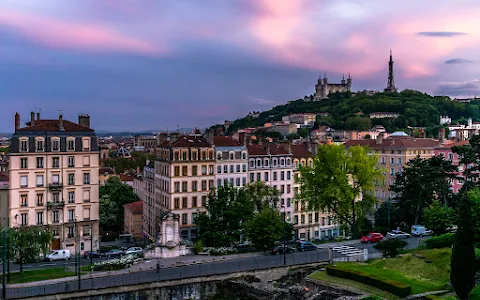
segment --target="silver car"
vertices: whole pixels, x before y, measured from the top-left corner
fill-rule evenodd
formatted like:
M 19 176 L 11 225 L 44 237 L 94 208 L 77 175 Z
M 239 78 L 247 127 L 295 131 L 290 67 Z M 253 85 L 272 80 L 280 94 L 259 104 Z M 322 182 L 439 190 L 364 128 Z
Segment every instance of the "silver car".
M 139 255 L 143 254 L 143 249 L 140 247 L 130 247 L 132 248 L 128 248 L 124 253 L 126 255 Z
M 387 238 L 394 239 L 401 239 L 410 238 L 411 236 L 411 235 L 405 232 L 404 232 L 397 230 L 393 230 L 387 233 Z

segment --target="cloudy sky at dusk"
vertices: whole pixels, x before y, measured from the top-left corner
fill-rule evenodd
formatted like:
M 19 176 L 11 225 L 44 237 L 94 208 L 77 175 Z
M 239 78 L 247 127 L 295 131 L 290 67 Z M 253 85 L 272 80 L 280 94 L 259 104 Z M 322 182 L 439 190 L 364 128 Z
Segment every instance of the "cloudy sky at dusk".
M 90 113 L 94 128 L 105 130 L 139 130 L 181 127 L 203 127 L 239 117 L 253 110 L 263 110 L 312 93 L 319 72 L 327 72 L 330 82 L 340 81 L 342 73 L 351 73 L 354 90 L 383 89 L 386 84 L 388 54 L 391 48 L 394 56 L 396 86 L 401 89 L 409 88 L 440 95 L 480 95 L 479 67 L 480 57 L 480 0 L 410 0 L 396 1 L 374 0 L 170 0 L 84 0 L 80 1 L 38 0 L 1 0 L 0 8 L 0 132 L 12 131 L 15 110 L 27 121 L 30 110 L 41 108 L 43 117 L 57 117 L 60 109 L 67 119 L 76 119 L 77 113 Z

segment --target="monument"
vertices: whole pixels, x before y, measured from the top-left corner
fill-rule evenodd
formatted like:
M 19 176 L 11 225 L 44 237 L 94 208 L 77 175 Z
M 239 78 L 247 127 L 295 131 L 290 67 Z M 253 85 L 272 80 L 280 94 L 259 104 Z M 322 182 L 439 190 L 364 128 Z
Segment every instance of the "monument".
M 164 211 L 159 218 L 159 225 L 160 231 L 157 237 L 157 241 L 155 243 L 155 248 L 149 251 L 145 254 L 145 258 L 170 258 L 177 257 L 185 255 L 190 254 L 190 249 L 187 249 L 186 245 L 181 242 L 180 232 L 179 225 L 180 216 L 170 211 Z

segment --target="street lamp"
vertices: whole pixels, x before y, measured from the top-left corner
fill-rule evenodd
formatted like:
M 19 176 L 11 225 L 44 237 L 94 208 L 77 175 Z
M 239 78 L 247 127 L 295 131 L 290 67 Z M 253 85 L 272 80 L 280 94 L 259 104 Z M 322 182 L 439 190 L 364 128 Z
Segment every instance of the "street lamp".
M 282 205 L 282 208 L 284 208 L 283 220 L 284 226 L 284 234 L 283 251 L 283 262 L 285 266 L 286 264 L 286 231 L 286 209 L 285 205 Z
M 76 270 L 78 278 L 78 288 L 80 291 L 81 287 L 81 274 L 80 269 L 81 271 L 80 262 L 80 256 L 77 247 L 79 247 L 80 238 L 78 233 L 77 220 L 78 215 L 75 215 L 74 222 L 74 238 L 75 258 L 75 262 Z M 78 244 L 77 241 L 77 235 L 78 237 Z
M 91 221 L 90 230 L 90 237 L 91 241 L 90 250 L 90 265 L 93 265 L 93 252 L 92 254 L 93 250 L 93 224 Z

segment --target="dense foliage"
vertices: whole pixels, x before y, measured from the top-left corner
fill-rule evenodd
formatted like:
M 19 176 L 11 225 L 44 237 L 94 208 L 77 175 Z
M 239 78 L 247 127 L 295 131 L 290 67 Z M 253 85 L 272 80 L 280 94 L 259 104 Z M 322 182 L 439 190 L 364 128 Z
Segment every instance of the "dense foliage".
M 118 177 L 110 177 L 104 186 L 100 186 L 99 196 L 100 208 L 100 226 L 102 231 L 109 231 L 118 232 L 124 229 L 124 205 L 133 202 L 138 201 L 139 199 L 138 195 L 134 192 L 132 187 L 126 184 L 122 183 Z
M 375 182 L 381 178 L 382 170 L 377 166 L 378 159 L 376 155 L 369 154 L 368 150 L 360 146 L 356 146 L 345 149 L 343 145 L 327 144 L 319 146 L 317 155 L 314 157 L 313 166 L 301 167 L 299 181 L 302 191 L 297 197 L 307 205 L 310 210 L 317 210 L 330 211 L 337 217 L 339 222 L 350 229 L 354 237 L 361 236 L 361 227 L 358 222 L 368 213 L 370 213 L 375 202 L 372 192 Z
M 451 247 L 453 244 L 454 238 L 454 234 L 450 233 L 445 233 L 445 234 L 438 236 L 432 237 L 429 239 L 425 240 L 426 247 L 430 249 L 439 248 L 444 248 Z
M 270 207 L 265 207 L 262 211 L 256 214 L 255 217 L 246 224 L 246 229 L 247 235 L 252 242 L 256 245 L 257 249 L 266 250 L 273 247 L 275 243 L 284 239 L 284 228 L 287 235 L 285 240 L 290 240 L 293 227 L 290 223 L 285 224 L 278 210 L 273 209 Z
M 434 97 L 417 91 L 405 90 L 399 93 L 378 93 L 372 96 L 362 93 L 358 93 L 354 96 L 350 93 L 333 93 L 329 95 L 329 99 L 318 101 L 305 101 L 301 100 L 291 101 L 284 105 L 277 106 L 267 111 L 262 112 L 258 118 L 248 116 L 234 121 L 229 128 L 229 132 L 233 132 L 240 128 L 262 126 L 267 121 L 281 121 L 282 116 L 295 113 L 310 112 L 316 113 L 328 112 L 330 116 L 318 118 L 317 123 L 327 125 L 336 129 L 346 129 L 365 128 L 369 126 L 368 122 L 359 117 L 355 118 L 354 114 L 361 111 L 365 116 L 373 112 L 395 112 L 401 115 L 396 119 L 371 119 L 371 125 L 383 125 L 390 132 L 405 129 L 409 126 L 418 126 L 427 127 L 427 135 L 432 136 L 437 134 L 440 115 L 448 115 L 455 122 L 466 123 L 467 118 L 471 117 L 475 121 L 480 121 L 480 101 L 475 101 L 465 104 L 452 101 L 447 97 L 439 96 Z
M 52 236 L 48 231 L 40 227 L 32 226 L 26 227 L 12 228 L 8 230 L 8 250 L 11 258 L 13 258 L 20 266 L 20 272 L 23 272 L 23 264 L 37 261 L 40 253 L 44 254 L 45 256 L 49 248 Z
M 151 161 L 155 160 L 155 156 L 146 153 L 140 152 L 132 152 L 130 158 L 116 158 L 114 157 L 106 159 L 103 162 L 106 168 L 107 167 L 115 168 L 114 169 L 116 173 L 122 173 L 127 172 L 131 170 L 137 170 L 138 167 L 142 171 L 146 163 L 147 158 Z
M 374 248 L 382 252 L 384 257 L 389 257 L 393 258 L 396 257 L 403 248 L 409 244 L 406 241 L 398 239 L 390 239 L 381 242 L 375 245 Z
M 452 227 L 454 220 L 454 212 L 452 208 L 448 208 L 447 206 L 442 204 L 439 200 L 433 200 L 432 204 L 431 204 L 425 209 L 424 214 L 425 225 L 428 229 L 432 230 L 435 235 L 440 235 L 446 233 L 448 228 Z

